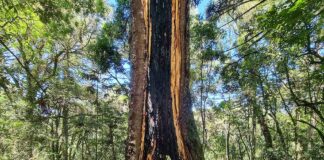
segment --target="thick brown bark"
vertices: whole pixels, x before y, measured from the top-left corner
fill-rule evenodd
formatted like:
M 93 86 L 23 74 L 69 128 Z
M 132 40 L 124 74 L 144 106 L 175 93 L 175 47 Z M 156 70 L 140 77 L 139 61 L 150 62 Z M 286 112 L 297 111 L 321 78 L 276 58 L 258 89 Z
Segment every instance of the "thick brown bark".
M 132 77 L 130 97 L 129 122 L 129 129 L 128 142 L 126 150 L 126 158 L 130 160 L 136 160 L 143 159 L 144 138 L 146 110 L 147 94 L 148 65 L 148 47 L 149 49 L 148 42 L 148 33 L 149 27 L 148 23 L 147 0 L 131 0 L 132 13 L 132 17 L 131 38 L 130 43 L 132 67 Z
M 132 77 L 130 107 L 129 118 L 129 136 L 126 154 L 126 158 L 134 160 L 149 159 L 166 159 L 166 157 L 177 160 L 178 159 L 190 160 L 203 159 L 202 149 L 197 137 L 193 119 L 193 115 L 190 108 L 191 104 L 189 90 L 189 72 L 188 37 L 188 0 L 165 0 L 161 1 L 151 0 L 132 0 L 131 4 L 132 10 L 132 30 L 130 42 L 132 58 Z

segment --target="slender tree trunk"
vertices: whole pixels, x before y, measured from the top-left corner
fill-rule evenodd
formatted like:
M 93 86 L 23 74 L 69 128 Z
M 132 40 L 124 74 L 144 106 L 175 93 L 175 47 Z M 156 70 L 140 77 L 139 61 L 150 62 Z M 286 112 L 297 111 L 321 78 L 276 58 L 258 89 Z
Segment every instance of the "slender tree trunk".
M 297 120 L 299 120 L 299 116 L 298 112 L 299 112 L 297 108 L 295 111 L 295 118 L 296 122 L 294 126 L 294 132 L 295 148 L 295 158 L 296 160 L 300 159 L 299 156 L 300 158 L 299 154 L 300 150 L 299 152 L 300 148 L 299 140 L 298 136 L 299 138 L 298 129 L 298 125 Z
M 51 159 L 54 160 L 55 160 L 55 153 L 56 155 L 55 146 L 55 141 L 54 126 L 54 120 L 52 120 L 54 119 L 50 120 L 51 126 L 51 137 L 53 140 L 51 142 Z
M 245 151 L 247 154 L 249 160 L 251 159 L 249 152 L 249 148 L 248 147 L 245 143 L 241 132 L 240 127 L 237 127 L 239 135 L 240 140 L 241 140 L 244 147 Z M 244 159 L 244 153 L 243 151 L 242 159 Z
M 117 160 L 116 154 L 117 154 L 115 151 L 114 135 L 114 130 L 113 125 L 109 125 L 109 137 L 111 144 L 110 143 L 111 146 L 112 160 Z
M 68 160 L 69 158 L 69 125 L 68 127 L 69 119 L 69 105 L 68 101 L 70 100 L 64 100 L 63 109 L 62 113 L 63 119 L 62 125 L 63 129 L 63 158 L 64 160 Z M 64 80 L 66 80 L 70 81 L 71 75 L 70 77 L 70 73 L 68 69 L 69 67 L 70 69 L 69 61 L 70 57 L 67 51 L 66 53 L 67 59 L 66 61 L 67 65 L 67 69 L 64 70 Z
M 82 139 L 81 144 L 81 160 L 84 160 L 84 143 Z M 82 136 L 83 138 L 83 135 Z
M 243 159 L 243 154 L 242 149 L 243 147 L 241 145 L 240 140 L 241 139 L 237 138 L 237 141 L 239 153 L 239 159 Z
M 205 113 L 204 102 L 203 98 L 204 100 L 203 92 L 204 88 L 203 73 L 203 67 L 204 63 L 203 59 L 201 59 L 200 74 L 201 83 L 200 90 L 200 110 L 202 125 L 202 142 L 203 148 L 205 148 L 206 142 L 206 138 L 205 134 L 206 130 Z
M 200 93 L 200 110 L 202 125 L 202 139 L 203 151 L 206 148 L 207 144 L 207 137 L 206 120 L 206 102 L 208 95 L 210 84 L 210 82 L 209 77 L 207 82 L 208 82 L 206 87 L 203 86 L 205 86 L 204 81 L 204 74 L 203 76 L 204 64 L 205 66 L 203 59 L 201 59 L 200 70 L 200 78 L 201 82 Z M 206 72 L 207 78 L 209 73 L 210 73 L 210 69 Z M 211 68 L 210 66 L 209 68 Z M 205 97 L 204 95 L 205 93 Z
M 151 0 L 132 0 L 131 4 L 132 10 L 132 30 L 130 42 L 132 55 L 131 59 L 132 63 L 132 77 L 129 122 L 129 136 L 126 154 L 126 158 L 131 160 L 154 159 L 164 159 L 168 157 L 174 160 L 182 159 L 187 160 L 194 160 L 203 159 L 203 152 L 201 146 L 193 120 L 189 90 L 189 70 L 188 37 L 188 14 L 189 4 L 188 0 L 165 0 L 161 1 Z
M 269 127 L 264 116 L 263 117 L 262 112 L 259 112 L 258 115 L 258 123 L 260 124 L 261 130 L 262 133 L 265 140 L 265 146 L 267 150 L 266 153 L 267 151 L 267 157 L 271 160 L 275 160 L 277 159 L 273 153 L 273 151 L 274 147 L 273 149 L 272 137 L 270 132 Z
M 255 134 L 256 130 L 256 108 L 255 104 L 252 104 L 252 135 L 251 133 L 252 139 L 252 140 L 251 157 L 250 155 L 251 159 L 251 160 L 255 160 L 256 144 L 256 138 Z
M 69 135 L 68 120 L 69 112 L 68 107 L 69 106 L 65 105 L 63 107 L 63 113 L 62 111 L 63 117 L 63 123 L 62 121 L 63 129 L 63 139 L 64 137 L 63 141 L 64 145 L 63 150 L 63 158 L 64 160 L 68 160 L 68 154 L 69 156 L 68 152 L 69 144 L 68 145 L 69 141 Z
M 226 160 L 229 160 L 230 158 L 230 152 L 229 154 L 230 150 L 230 146 L 229 142 L 230 138 L 230 123 L 228 123 L 227 131 L 226 136 Z
M 94 159 L 98 160 L 98 131 L 99 121 L 98 117 L 99 103 L 99 99 L 98 95 L 99 91 L 98 84 L 99 83 L 97 80 L 96 85 L 96 100 L 95 102 L 96 106 L 95 110 L 96 114 L 96 121 L 95 136 L 95 156 L 96 158 Z M 100 75 L 97 75 L 99 78 L 100 80 Z M 98 71 L 95 72 L 98 73 Z M 113 153 L 114 155 L 114 152 Z
M 61 159 L 60 148 L 60 141 L 59 132 L 59 128 L 61 119 L 59 116 L 55 118 L 55 147 L 56 153 L 55 151 L 56 158 L 57 160 Z M 61 110 L 59 110 L 59 115 L 61 114 Z
M 272 117 L 275 123 L 277 134 L 278 132 L 279 137 L 281 142 L 279 142 L 283 145 L 282 146 L 283 151 L 284 149 L 285 155 L 284 157 L 287 159 L 289 159 L 289 157 L 291 157 L 289 153 L 289 149 L 288 149 L 284 135 L 281 129 L 280 124 L 278 120 L 275 111 L 273 114 L 272 112 Z

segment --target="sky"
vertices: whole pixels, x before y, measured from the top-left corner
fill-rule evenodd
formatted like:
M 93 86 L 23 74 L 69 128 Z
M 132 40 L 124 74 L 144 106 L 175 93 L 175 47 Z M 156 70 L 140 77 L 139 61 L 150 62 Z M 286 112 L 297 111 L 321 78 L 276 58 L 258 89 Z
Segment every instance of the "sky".
M 200 0 L 200 2 L 198 6 L 198 12 L 199 14 L 204 16 L 205 18 L 205 11 L 208 5 L 211 0 Z

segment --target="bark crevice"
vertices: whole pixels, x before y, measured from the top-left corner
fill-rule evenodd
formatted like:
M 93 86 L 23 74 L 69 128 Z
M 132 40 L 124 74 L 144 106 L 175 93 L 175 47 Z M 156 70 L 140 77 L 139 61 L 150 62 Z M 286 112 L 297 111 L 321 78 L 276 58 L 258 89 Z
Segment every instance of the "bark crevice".
M 132 86 L 130 104 L 129 129 L 129 137 L 127 151 L 127 159 L 165 159 L 168 157 L 174 160 L 185 159 L 183 160 L 199 159 L 203 159 L 197 135 L 191 135 L 196 131 L 194 126 L 192 113 L 190 108 L 191 106 L 189 90 L 189 58 L 187 49 L 188 43 L 188 0 L 165 0 L 161 1 L 151 0 L 132 0 L 132 36 L 131 40 L 132 64 Z

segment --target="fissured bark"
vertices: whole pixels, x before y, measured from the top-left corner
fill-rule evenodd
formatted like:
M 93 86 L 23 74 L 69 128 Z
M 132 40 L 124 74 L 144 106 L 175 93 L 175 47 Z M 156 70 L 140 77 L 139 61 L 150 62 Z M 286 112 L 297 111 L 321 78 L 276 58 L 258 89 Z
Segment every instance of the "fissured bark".
M 174 160 L 182 159 L 185 160 L 198 160 L 203 159 L 203 154 L 196 130 L 191 109 L 191 103 L 189 89 L 189 72 L 188 35 L 188 16 L 189 4 L 188 0 L 131 0 L 132 16 L 132 21 L 130 45 L 131 49 L 132 75 L 131 93 L 129 119 L 129 131 L 128 142 L 126 152 L 126 158 L 131 160 L 154 159 L 165 159 L 168 157 Z

